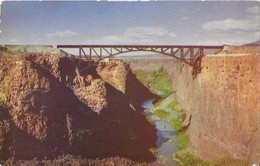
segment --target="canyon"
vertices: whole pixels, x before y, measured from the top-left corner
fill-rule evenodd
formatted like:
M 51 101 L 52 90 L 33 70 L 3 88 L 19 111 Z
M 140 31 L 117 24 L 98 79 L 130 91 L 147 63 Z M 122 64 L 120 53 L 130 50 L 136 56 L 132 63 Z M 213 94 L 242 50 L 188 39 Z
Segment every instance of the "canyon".
M 189 140 L 188 147 L 203 160 L 209 160 L 217 158 L 228 158 L 242 160 L 248 165 L 257 164 L 259 156 L 259 47 L 248 46 L 246 47 L 230 47 L 226 50 L 218 53 L 225 56 L 221 57 L 207 56 L 202 59 L 202 72 L 196 78 L 192 78 L 192 67 L 172 58 L 156 58 L 122 59 L 126 62 L 101 62 L 96 66 L 91 67 L 83 73 L 79 72 L 77 65 L 78 61 L 71 56 L 53 48 L 56 51 L 41 53 L 34 50 L 25 52 L 12 49 L 2 52 L 1 59 L 1 81 L 0 98 L 1 102 L 0 121 L 0 156 L 1 164 L 19 164 L 27 162 L 49 165 L 56 163 L 63 164 L 70 163 L 96 165 L 137 165 L 148 164 L 155 160 L 155 156 L 148 149 L 155 147 L 156 138 L 156 128 L 142 114 L 143 110 L 141 106 L 142 102 L 154 98 L 159 98 L 154 94 L 136 78 L 136 72 L 140 70 L 150 72 L 163 67 L 169 75 L 173 93 L 172 98 L 179 102 L 184 112 L 184 118 L 183 127 L 186 127 Z M 246 55 L 243 56 L 228 56 L 237 53 Z M 87 61 L 81 65 L 87 65 Z
M 240 47 L 230 46 L 228 49 L 219 53 L 220 56 L 207 56 L 202 59 L 202 71 L 194 80 L 191 75 L 192 69 L 190 66 L 184 64 L 177 60 L 171 60 L 170 58 L 139 61 L 129 61 L 132 70 L 152 71 L 157 69 L 161 66 L 163 66 L 172 80 L 172 87 L 175 94 L 174 98 L 178 101 L 185 112 L 185 119 L 183 125 L 188 127 L 189 146 L 203 159 L 213 159 L 217 157 L 228 157 L 246 161 L 250 165 L 258 163 L 259 157 L 259 47 L 249 46 Z M 239 53 L 245 56 L 236 56 Z

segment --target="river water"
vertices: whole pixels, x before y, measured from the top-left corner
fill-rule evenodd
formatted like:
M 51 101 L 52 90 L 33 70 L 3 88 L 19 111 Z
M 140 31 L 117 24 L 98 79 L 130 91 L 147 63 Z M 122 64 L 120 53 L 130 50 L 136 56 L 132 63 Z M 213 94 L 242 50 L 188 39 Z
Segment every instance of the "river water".
M 178 166 L 179 164 L 175 161 L 173 159 L 172 154 L 178 150 L 178 139 L 175 131 L 171 125 L 167 122 L 157 117 L 152 113 L 145 114 L 145 116 L 149 116 L 149 117 L 155 124 L 157 131 L 157 135 L 156 148 L 158 153 L 157 154 L 156 160 L 154 164 L 155 166 L 157 162 L 158 163 L 169 166 Z M 154 108 L 153 103 L 154 99 L 150 100 L 148 100 L 144 102 L 143 102 L 142 106 L 144 109 L 148 109 L 153 110 L 150 112 L 153 112 Z

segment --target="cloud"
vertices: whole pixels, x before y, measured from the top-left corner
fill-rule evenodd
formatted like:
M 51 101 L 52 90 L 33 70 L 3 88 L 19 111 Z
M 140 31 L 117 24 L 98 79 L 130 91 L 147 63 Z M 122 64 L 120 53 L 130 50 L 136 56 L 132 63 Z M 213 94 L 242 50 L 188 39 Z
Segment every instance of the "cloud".
M 248 34 L 245 38 L 245 35 L 241 36 L 237 35 L 239 36 L 234 36 L 232 37 L 228 35 L 224 37 L 220 38 L 216 38 L 213 40 L 206 40 L 200 41 L 195 44 L 200 45 L 221 45 L 225 44 L 232 45 L 240 45 L 256 41 L 260 40 L 259 39 L 259 32 L 257 32 L 259 31 Z
M 139 1 L 137 0 L 106 0 L 109 1 L 113 1 L 111 2 L 115 1 L 117 2 L 124 1 Z
M 60 38 L 67 37 L 71 37 L 80 35 L 80 33 L 77 33 L 70 30 L 67 30 L 63 31 L 59 31 L 52 33 L 48 33 L 47 32 L 46 37 L 62 37 Z
M 182 20 L 188 20 L 190 18 L 188 17 L 182 17 Z
M 188 11 L 184 8 L 180 8 L 182 9 L 179 9 L 179 12 L 183 14 L 187 12 Z
M 139 27 L 129 28 L 124 31 L 122 35 L 110 35 L 97 39 L 90 39 L 85 41 L 85 43 L 92 44 L 157 44 L 169 44 L 170 42 L 174 42 L 174 40 L 176 36 L 176 34 L 163 27 L 155 27 L 141 26 L 137 26 Z
M 259 12 L 259 6 L 255 5 L 255 6 L 247 8 L 246 11 L 247 12 L 253 14 L 258 14 Z
M 224 20 L 218 21 L 211 21 L 203 24 L 202 27 L 203 29 L 208 30 L 241 30 L 256 30 L 260 27 L 259 26 L 257 22 L 251 22 L 250 20 L 246 20 L 232 19 L 229 18 Z
M 214 30 L 223 30 L 221 31 L 235 30 L 239 31 L 244 30 L 259 30 L 259 8 L 256 4 L 255 6 L 247 8 L 246 11 L 247 13 L 251 13 L 244 19 L 235 19 L 229 18 L 222 20 L 216 20 L 207 22 L 202 25 L 202 28 L 205 30 L 213 31 Z
M 133 28 L 129 28 L 124 32 L 124 36 L 126 36 L 134 38 L 145 38 L 162 37 L 176 37 L 176 35 L 174 33 L 170 32 L 166 29 L 162 27 L 148 27 L 141 26 Z
M 10 39 L 9 41 L 13 43 L 19 42 L 19 40 L 15 39 Z
M 2 10 L 1 6 L 4 0 L 0 0 L 0 10 L 1 8 Z M 1 10 L 0 11 L 0 17 L 1 15 Z

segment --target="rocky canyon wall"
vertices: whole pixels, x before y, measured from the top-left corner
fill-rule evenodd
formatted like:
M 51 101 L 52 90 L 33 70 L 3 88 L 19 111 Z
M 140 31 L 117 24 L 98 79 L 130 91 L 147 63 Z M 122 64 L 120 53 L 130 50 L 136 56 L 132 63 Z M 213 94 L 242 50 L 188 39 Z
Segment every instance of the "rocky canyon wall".
M 46 158 L 51 159 L 63 154 L 81 155 L 88 158 L 104 158 L 114 156 L 126 157 L 135 161 L 147 161 L 154 158 L 148 149 L 155 146 L 156 134 L 154 127 L 140 113 L 141 102 L 155 97 L 138 81 L 130 69 L 137 70 L 152 71 L 163 66 L 171 77 L 173 90 L 177 99 L 185 110 L 186 117 L 183 125 L 188 125 L 189 145 L 202 159 L 209 159 L 220 157 L 228 157 L 248 161 L 249 164 L 258 163 L 259 151 L 259 47 L 232 47 L 220 54 L 251 54 L 246 56 L 204 57 L 202 63 L 202 71 L 194 80 L 191 76 L 192 68 L 173 58 L 144 58 L 127 61 L 130 65 L 122 63 L 101 63 L 95 68 L 91 68 L 84 73 L 78 73 L 76 63 L 68 57 L 59 52 L 59 56 L 42 53 L 5 53 L 1 55 L 1 70 L 0 97 L 1 101 L 0 120 L 0 160 L 4 161 L 11 157 L 18 159 L 32 159 L 36 156 L 40 159 Z
M 0 87 L 0 99 L 1 103 L 0 116 L 0 164 L 11 158 L 15 160 L 40 160 L 47 159 L 51 160 L 63 155 L 70 154 L 76 156 L 80 156 L 86 159 L 101 159 L 118 156 L 127 158 L 137 162 L 151 161 L 154 157 L 148 149 L 155 146 L 156 136 L 156 132 L 153 125 L 150 124 L 141 113 L 141 111 L 135 101 L 142 101 L 137 96 L 132 97 L 132 94 L 138 94 L 134 86 L 140 92 L 150 98 L 152 94 L 136 79 L 130 69 L 123 64 L 111 63 L 100 63 L 98 67 L 92 67 L 83 73 L 78 71 L 76 60 L 69 56 L 60 52 L 56 54 L 44 53 L 19 52 L 6 51 L 1 54 L 1 67 L 0 74 L 1 78 Z M 131 83 L 132 87 L 127 85 Z
M 210 159 L 224 157 L 228 157 L 247 161 L 249 164 L 258 163 L 259 153 L 259 47 L 232 47 L 221 53 L 236 54 L 249 54 L 249 56 L 229 56 L 221 57 L 217 56 L 209 57 L 204 57 L 202 63 L 202 71 L 194 80 L 192 77 L 192 68 L 176 60 L 164 59 L 160 61 L 156 59 L 133 61 L 129 62 L 133 70 L 142 70 L 149 71 L 157 69 L 162 66 L 166 69 L 172 80 L 172 85 L 173 89 L 176 94 L 176 98 L 181 104 L 185 111 L 186 117 L 183 125 L 188 125 L 189 144 L 198 155 L 203 159 Z
M 191 124 L 188 131 L 191 145 L 200 156 L 207 159 L 217 157 L 230 157 L 244 160 L 249 162 L 249 164 L 258 163 L 259 155 L 259 55 L 251 55 L 249 56 L 221 57 L 207 57 L 203 59 L 202 64 L 203 69 L 201 74 L 189 85 L 186 87 L 189 91 L 187 96 L 181 99 L 190 107 L 187 111 L 187 118 L 191 116 Z

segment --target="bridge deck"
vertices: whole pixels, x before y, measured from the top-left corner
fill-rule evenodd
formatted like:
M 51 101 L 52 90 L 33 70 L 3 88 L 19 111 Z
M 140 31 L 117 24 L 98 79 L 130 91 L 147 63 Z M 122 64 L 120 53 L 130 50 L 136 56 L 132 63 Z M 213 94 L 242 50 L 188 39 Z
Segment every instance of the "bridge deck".
M 115 48 L 116 46 L 116 48 L 120 47 L 124 48 L 125 47 L 145 47 L 143 48 L 158 47 L 162 48 L 168 47 L 181 48 L 179 47 L 188 48 L 198 48 L 213 49 L 217 49 L 221 48 L 222 50 L 223 46 L 212 46 L 196 45 L 57 45 L 57 48 L 76 48 L 83 47 L 81 48 L 96 47 L 111 47 Z
M 115 56 L 119 54 L 133 52 L 143 51 L 157 53 L 165 55 L 174 58 L 178 59 L 183 62 L 193 67 L 193 72 L 192 74 L 196 76 L 201 70 L 201 63 L 202 57 L 204 57 L 206 52 L 211 53 L 215 53 L 221 51 L 223 48 L 223 46 L 207 46 L 185 45 L 57 45 L 57 48 L 64 49 L 75 49 L 73 48 L 79 49 L 79 68 L 81 68 L 81 59 L 82 55 L 89 61 L 94 61 L 98 62 L 106 58 L 109 58 Z M 82 71 L 86 70 L 86 66 L 85 68 L 80 70 Z M 98 57 L 98 59 L 94 58 L 92 57 Z

